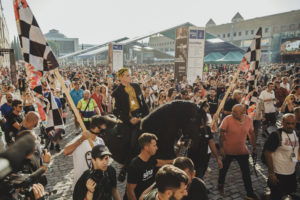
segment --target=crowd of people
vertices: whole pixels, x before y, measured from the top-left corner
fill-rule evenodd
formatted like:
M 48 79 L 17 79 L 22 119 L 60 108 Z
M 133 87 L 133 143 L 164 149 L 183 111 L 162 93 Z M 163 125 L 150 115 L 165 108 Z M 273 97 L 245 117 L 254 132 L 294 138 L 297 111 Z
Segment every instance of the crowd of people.
M 238 65 L 208 65 L 202 79 L 188 80 L 185 75 L 179 83 L 175 82 L 174 65 L 132 66 L 120 69 L 115 73 L 110 73 L 108 67 L 92 67 L 66 66 L 59 69 L 69 93 L 81 116 L 87 131 L 81 131 L 77 118 L 74 116 L 75 132 L 73 141 L 64 147 L 64 155 L 72 155 L 74 168 L 73 199 L 123 199 L 134 200 L 138 199 L 151 200 L 209 199 L 203 178 L 208 168 L 211 152 L 215 156 L 219 169 L 219 177 L 216 181 L 220 194 L 226 196 L 225 177 L 232 160 L 237 160 L 240 167 L 248 199 L 258 199 L 252 186 L 249 164 L 249 149 L 247 143 L 247 137 L 252 147 L 252 154 L 257 155 L 256 144 L 260 132 L 265 139 L 264 148 L 262 153 L 269 175 L 268 183 L 272 199 L 280 199 L 286 195 L 293 195 L 297 188 L 296 165 L 298 158 L 300 123 L 300 66 L 296 64 L 275 64 L 261 65 L 257 78 L 255 90 L 249 92 L 249 85 L 244 74 L 240 73 L 237 81 L 231 91 L 220 114 L 216 112 L 232 81 Z M 26 135 L 32 135 L 37 144 L 22 170 L 32 173 L 40 167 L 47 169 L 52 157 L 47 150 L 61 152 L 60 142 L 66 130 L 56 130 L 50 133 L 46 133 L 50 141 L 49 149 L 42 148 L 38 134 L 34 131 L 40 120 L 34 92 L 30 87 L 30 81 L 26 74 L 25 68 L 20 67 L 17 85 L 12 84 L 9 77 L 9 69 L 0 68 L 1 92 L 0 96 L 1 108 L 0 153 Z M 199 148 L 193 150 L 182 137 L 175 146 L 178 157 L 173 160 L 156 159 L 157 143 L 159 139 L 154 133 L 144 133 L 135 138 L 141 119 L 158 108 L 175 100 L 192 101 L 205 113 L 205 121 L 199 129 Z M 103 115 L 114 114 L 131 136 L 128 147 L 133 149 L 137 139 L 140 151 L 118 175 L 110 163 L 112 154 L 101 137 L 107 127 L 107 122 Z M 41 81 L 45 98 L 52 91 L 62 119 L 66 123 L 67 112 L 73 111 L 55 74 L 48 73 Z M 38 199 L 46 195 L 42 184 L 46 182 L 41 179 L 40 183 L 33 186 L 34 199 Z M 127 172 L 126 189 L 122 192 L 117 186 L 117 179 L 122 182 Z M 209 126 L 213 119 L 217 120 L 218 129 L 213 129 Z M 281 128 L 274 128 L 283 114 Z M 87 161 L 87 152 L 90 152 L 90 162 Z M 94 144 L 92 149 L 88 139 Z

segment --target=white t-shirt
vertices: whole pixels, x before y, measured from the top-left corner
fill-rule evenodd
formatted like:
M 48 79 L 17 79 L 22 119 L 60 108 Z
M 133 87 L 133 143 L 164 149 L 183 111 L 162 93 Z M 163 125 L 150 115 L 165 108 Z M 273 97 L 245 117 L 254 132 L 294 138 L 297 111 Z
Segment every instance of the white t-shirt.
M 287 132 L 282 131 L 282 138 L 281 145 L 277 148 L 275 152 L 272 153 L 272 157 L 274 170 L 275 173 L 283 175 L 290 175 L 294 173 L 295 172 L 296 162 L 292 162 L 291 155 L 293 151 L 293 146 L 294 148 L 295 158 L 298 159 L 298 153 L 299 143 L 298 138 L 296 135 L 295 131 L 287 136 Z
M 92 149 L 88 141 L 89 140 L 85 140 L 73 151 L 72 155 L 73 157 L 74 173 L 73 189 L 78 179 L 80 178 L 84 171 L 85 171 L 89 168 L 88 167 L 85 156 L 87 152 L 92 150 Z M 104 142 L 101 138 L 97 137 L 96 136 L 96 141 L 92 141 L 94 145 L 103 144 L 104 146 Z M 79 139 L 82 136 L 80 135 L 74 139 L 75 141 Z
M 275 101 L 266 101 L 268 102 L 264 102 L 264 105 L 265 113 L 275 113 L 276 111 L 276 109 L 274 105 Z M 263 101 L 269 99 L 275 99 L 275 95 L 273 90 L 272 89 L 271 93 L 267 92 L 267 90 L 263 90 L 265 91 L 262 91 L 259 97 L 259 98 L 263 100 Z
M 284 84 L 283 82 L 279 84 L 281 85 L 280 86 L 284 88 L 288 91 L 290 90 L 290 86 L 289 83 Z

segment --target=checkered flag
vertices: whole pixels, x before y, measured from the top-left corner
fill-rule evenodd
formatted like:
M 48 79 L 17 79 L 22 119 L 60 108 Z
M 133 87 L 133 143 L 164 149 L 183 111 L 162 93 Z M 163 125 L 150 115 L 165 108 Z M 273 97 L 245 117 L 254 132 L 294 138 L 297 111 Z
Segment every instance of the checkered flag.
M 48 113 L 46 129 L 47 133 L 48 133 L 54 130 L 63 129 L 64 127 L 63 121 L 61 116 L 59 112 L 59 109 L 54 96 L 52 92 L 49 92 L 47 96 L 48 101 L 50 102 L 50 106 L 47 106 L 47 108 L 46 112 Z
M 256 91 L 252 91 L 256 88 L 257 75 L 258 77 L 259 69 L 259 64 L 261 56 L 261 44 L 262 32 L 262 28 L 260 27 L 257 32 L 248 49 L 244 56 L 243 61 L 242 59 L 241 71 L 243 71 L 248 82 L 248 89 L 249 93 L 247 97 L 246 96 L 247 101 L 244 103 L 250 106 L 254 104 L 256 104 L 257 100 L 258 94 Z
M 245 55 L 244 56 L 246 64 L 246 69 L 248 69 L 244 72 L 247 73 L 247 78 L 249 85 L 249 92 L 250 92 L 255 88 L 256 82 L 257 77 L 259 72 L 259 64 L 261 56 L 261 44 L 262 32 L 262 28 L 260 27 L 257 32 L 256 35 L 252 41 Z
M 35 71 L 49 71 L 54 69 L 59 66 L 57 61 L 41 30 L 33 14 L 26 1 L 27 0 L 14 0 L 14 8 L 16 20 L 17 27 L 20 40 L 21 48 L 23 53 L 24 61 L 31 64 L 35 69 Z

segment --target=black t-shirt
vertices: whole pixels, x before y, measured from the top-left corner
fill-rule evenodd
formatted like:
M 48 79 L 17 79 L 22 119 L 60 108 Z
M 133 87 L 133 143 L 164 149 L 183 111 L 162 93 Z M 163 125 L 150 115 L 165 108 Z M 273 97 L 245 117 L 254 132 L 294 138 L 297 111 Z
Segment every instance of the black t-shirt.
M 238 101 L 234 99 L 231 98 L 227 100 L 224 106 L 224 111 L 227 111 L 232 112 L 232 109 L 234 105 L 238 104 Z
M 182 200 L 200 200 L 198 199 L 204 200 L 208 200 L 208 195 L 207 190 L 205 184 L 200 178 L 196 177 L 195 176 L 192 180 L 190 187 L 188 189 L 188 196 L 183 198 Z
M 136 156 L 131 162 L 128 169 L 128 174 L 127 183 L 134 184 L 136 184 L 135 193 L 137 200 L 143 192 L 150 186 L 154 183 L 155 179 L 155 170 L 157 162 L 155 158 L 150 158 L 148 162 L 145 162 L 138 157 L 140 156 Z M 126 194 L 125 195 L 125 199 L 127 199 Z
M 92 171 L 94 170 L 86 170 L 78 180 L 74 188 L 73 195 L 73 200 L 83 200 L 86 196 L 87 190 L 86 183 L 89 178 L 91 178 L 95 181 L 97 185 L 96 184 L 95 190 L 93 194 L 93 200 L 99 200 L 97 199 L 106 200 L 111 200 L 112 198 L 112 189 L 116 187 L 117 183 L 116 178 L 116 172 L 114 168 L 110 166 L 109 165 L 107 169 L 104 173 L 100 170 Z
M 18 132 L 18 131 L 19 130 L 14 127 L 13 126 L 14 123 L 18 122 L 20 124 L 23 120 L 21 116 L 22 115 L 15 115 L 12 111 L 8 116 L 6 124 L 7 130 L 8 133 L 13 132 L 14 137 Z
M 209 110 L 211 114 L 215 114 L 217 110 L 218 106 L 218 99 L 217 97 L 213 98 L 215 99 L 211 98 L 211 96 L 208 96 L 207 99 L 209 106 L 210 107 Z

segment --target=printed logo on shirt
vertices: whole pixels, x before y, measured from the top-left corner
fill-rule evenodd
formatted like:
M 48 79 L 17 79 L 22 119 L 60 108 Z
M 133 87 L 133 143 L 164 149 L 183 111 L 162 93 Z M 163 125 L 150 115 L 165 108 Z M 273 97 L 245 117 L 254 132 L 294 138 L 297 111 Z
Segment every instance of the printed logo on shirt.
M 287 146 L 293 146 L 294 147 L 299 146 L 297 139 L 296 141 L 291 141 L 287 138 L 286 137 L 284 145 L 285 144 Z
M 146 181 L 150 179 L 151 177 L 152 179 L 153 173 L 153 169 L 149 170 L 145 170 L 147 171 L 143 174 L 143 181 Z

